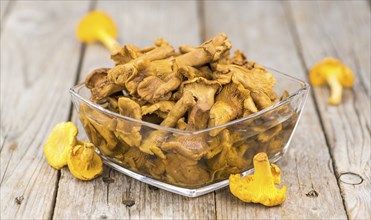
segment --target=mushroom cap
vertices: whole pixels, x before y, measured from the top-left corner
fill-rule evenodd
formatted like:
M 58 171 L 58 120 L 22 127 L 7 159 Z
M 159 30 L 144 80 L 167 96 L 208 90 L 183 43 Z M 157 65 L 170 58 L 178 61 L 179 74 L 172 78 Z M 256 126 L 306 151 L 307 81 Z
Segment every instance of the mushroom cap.
M 68 154 L 70 150 L 76 143 L 76 137 L 78 132 L 77 128 L 75 124 L 71 122 L 63 122 L 58 124 L 54 127 L 45 144 L 43 150 L 44 150 L 44 154 L 50 166 L 56 169 L 60 169 L 66 165 L 67 165 L 67 160 Z
M 247 89 L 251 91 L 260 91 L 268 95 L 271 93 L 276 82 L 276 80 L 272 73 L 268 72 L 264 67 L 258 65 L 254 65 L 254 68 L 250 69 L 245 67 L 232 64 L 228 65 L 218 65 L 217 69 L 222 69 L 226 68 L 233 72 L 232 81 L 237 84 L 241 84 Z
M 228 122 L 233 120 L 242 115 L 243 111 L 243 103 L 245 98 L 242 90 L 238 88 L 239 85 L 232 83 L 226 85 L 222 88 L 220 93 L 216 96 L 216 100 L 215 104 L 211 107 L 210 114 L 209 127 L 217 126 Z M 209 132 L 211 136 L 215 136 L 223 129 L 215 129 Z
M 133 100 L 127 97 L 120 97 L 118 100 L 118 105 L 120 114 L 125 116 L 140 120 L 142 116 L 141 108 L 139 104 Z
M 194 97 L 195 97 L 200 101 L 205 102 L 209 105 L 209 109 L 214 103 L 214 98 L 215 94 L 219 92 L 221 88 L 221 84 L 218 81 L 214 80 L 208 80 L 202 77 L 198 77 L 191 80 L 184 81 L 181 85 L 180 87 L 180 91 L 184 93 L 186 91 L 190 91 Z
M 102 174 L 103 170 L 103 164 L 102 160 L 98 154 L 94 150 L 95 146 L 93 144 L 85 142 L 83 145 L 76 145 L 70 152 L 68 159 L 68 166 L 71 173 L 77 178 L 81 180 L 89 180 L 93 179 Z
M 77 33 L 76 31 L 77 38 L 81 41 L 86 43 L 90 43 L 94 42 L 98 40 L 101 33 L 106 33 L 104 34 L 108 35 L 113 38 L 116 38 L 118 32 L 115 24 L 111 18 L 110 16 L 109 16 L 105 13 L 101 11 L 96 10 L 89 13 L 82 18 L 79 23 L 77 27 Z
M 192 160 L 198 160 L 206 154 L 207 154 L 209 146 L 206 142 L 206 138 L 205 135 L 195 135 L 191 136 L 187 135 L 182 135 L 184 136 L 178 136 L 166 142 L 165 142 L 161 145 L 161 149 L 165 151 L 172 152 L 176 152 L 185 157 Z
M 321 61 L 313 66 L 310 71 L 309 77 L 310 83 L 314 86 L 320 86 L 324 84 L 328 75 L 335 74 L 337 77 L 339 81 L 344 87 L 349 88 L 353 86 L 355 80 L 354 75 L 350 68 L 345 65 L 335 58 L 327 57 Z
M 89 73 L 85 80 L 85 85 L 90 89 L 94 88 L 95 87 L 101 83 L 102 81 L 106 81 L 107 79 L 107 75 L 110 68 L 98 68 Z
M 155 114 L 162 118 L 166 118 L 168 113 L 174 108 L 175 104 L 175 102 L 169 101 L 160 101 L 153 104 L 145 105 L 141 106 L 142 114 L 143 115 Z
M 136 147 L 132 147 L 130 148 L 129 148 L 128 152 L 125 153 L 124 158 L 124 162 L 132 169 L 137 170 L 142 169 L 145 165 L 145 164 L 148 159 L 148 155 L 145 153 L 144 153 L 137 148 Z
M 189 159 L 179 154 L 172 153 L 168 153 L 166 163 L 166 176 L 167 180 L 171 183 L 175 183 L 179 185 L 192 186 L 196 186 L 202 184 L 208 183 L 211 179 L 210 173 L 208 172 L 206 167 L 197 161 Z
M 116 131 L 118 132 L 120 138 L 124 140 L 128 145 L 133 146 L 139 146 L 141 142 L 142 138 L 140 131 L 141 131 L 141 127 L 140 124 L 126 120 L 117 119 L 117 124 Z M 122 115 L 136 119 L 142 120 L 142 117 L 141 109 L 140 105 L 131 99 L 126 97 L 122 97 L 118 99 L 118 103 L 119 113 Z

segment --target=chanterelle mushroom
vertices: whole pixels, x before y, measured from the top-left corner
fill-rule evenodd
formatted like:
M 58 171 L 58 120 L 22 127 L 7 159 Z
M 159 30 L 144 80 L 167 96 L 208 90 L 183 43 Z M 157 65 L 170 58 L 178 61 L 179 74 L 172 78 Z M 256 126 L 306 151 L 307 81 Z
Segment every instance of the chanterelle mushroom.
M 99 110 L 94 109 L 86 104 L 85 103 L 81 103 L 80 108 L 80 113 L 89 121 L 91 125 L 104 140 L 105 141 L 102 140 L 97 147 L 102 148 L 107 148 L 106 152 L 112 152 L 116 147 L 119 141 L 116 137 L 112 131 L 116 131 L 117 121 L 108 116 L 104 113 Z
M 260 203 L 266 206 L 274 206 L 282 204 L 286 198 L 286 188 L 284 185 L 281 190 L 276 188 L 275 185 L 280 183 L 280 171 L 278 167 L 274 165 L 270 165 L 266 153 L 259 153 L 253 157 L 254 167 L 255 171 L 254 174 L 241 177 L 240 174 L 232 175 L 229 177 L 231 193 L 243 201 L 246 202 Z
M 89 13 L 81 19 L 78 25 L 77 30 L 77 38 L 81 41 L 87 43 L 92 43 L 98 41 L 102 42 L 109 50 L 113 50 L 119 47 L 119 45 L 115 39 L 117 35 L 117 29 L 113 21 L 108 15 L 103 12 L 97 10 Z
M 191 80 L 198 77 L 202 77 L 206 79 L 212 79 L 212 71 L 206 66 L 205 66 L 202 68 L 197 69 L 197 68 L 190 66 L 183 66 L 179 68 L 178 72 L 189 80 Z
M 214 97 L 216 93 L 220 88 L 221 86 L 219 82 L 212 80 L 208 80 L 204 78 L 200 77 L 191 80 L 185 81 L 181 86 L 181 91 L 187 91 L 191 93 L 195 97 L 197 101 L 196 105 L 202 105 L 204 106 L 204 110 L 210 110 L 214 103 Z
M 167 151 L 174 151 L 190 159 L 194 160 L 198 160 L 202 157 L 208 153 L 209 146 L 206 141 L 206 134 L 190 135 L 185 135 L 175 136 L 161 145 L 161 149 Z M 207 126 L 208 117 L 209 113 L 209 109 L 206 103 L 197 103 L 192 109 L 188 117 L 188 123 L 186 126 L 185 130 L 191 131 L 200 130 L 206 128 Z
M 90 89 L 91 91 L 91 100 L 95 102 L 107 97 L 116 92 L 124 90 L 124 87 L 115 84 L 110 81 L 107 77 L 107 72 L 111 69 L 107 68 L 100 68 L 93 71 L 86 77 L 85 82 L 86 87 Z
M 225 66 L 219 65 L 218 69 L 219 68 L 226 68 L 233 72 L 232 80 L 234 83 L 243 85 L 243 87 L 247 89 L 251 92 L 251 96 L 257 106 L 260 110 L 264 108 L 268 107 L 273 104 L 270 97 L 274 97 L 273 92 L 273 87 L 276 82 L 274 76 L 270 73 L 263 67 L 256 64 L 253 69 L 249 69 L 236 65 L 230 65 L 223 65 Z
M 142 153 L 138 148 L 134 148 L 132 147 L 125 153 L 124 158 L 124 162 L 132 169 L 136 171 L 139 170 L 145 166 L 145 163 L 148 158 L 148 155 L 144 153 Z
M 226 35 L 227 34 L 221 33 L 212 39 L 208 40 L 198 47 L 194 48 L 194 50 L 190 50 L 189 52 L 176 57 L 177 62 L 183 65 L 188 66 L 194 66 L 194 67 L 203 65 L 217 60 L 220 59 L 221 55 L 231 48 L 231 45 Z
M 141 125 L 135 122 L 132 122 L 128 120 L 121 119 L 117 119 L 116 134 L 118 138 L 126 142 L 128 145 L 133 146 L 139 146 L 141 142 L 142 137 L 140 133 L 141 127 Z M 121 97 L 118 101 L 119 113 L 125 116 L 140 120 L 142 118 L 141 107 L 134 101 L 129 98 L 125 97 Z
M 72 147 L 76 144 L 77 128 L 72 122 L 63 122 L 58 124 L 54 127 L 45 144 L 44 145 L 44 154 L 50 166 L 56 169 L 60 169 L 66 165 L 67 165 L 67 156 Z
M 234 53 L 234 55 L 231 59 L 230 57 L 230 63 L 235 64 L 241 66 L 243 66 L 247 64 L 248 62 L 246 58 L 246 57 L 242 51 L 238 50 L 237 49 Z
M 136 59 L 143 55 L 143 54 L 163 45 L 168 45 L 168 43 L 164 40 L 160 38 L 161 39 L 156 39 L 155 44 L 156 45 L 144 48 L 140 48 L 136 46 L 132 45 L 125 45 L 121 48 L 112 51 L 111 55 L 111 59 L 115 61 L 116 65 L 124 64 Z
M 184 135 L 178 136 L 172 139 L 165 142 L 161 145 L 161 149 L 165 151 L 171 152 L 173 151 L 189 159 L 197 161 L 198 160 L 202 157 L 207 154 L 209 145 L 207 144 L 205 139 L 205 135 L 201 134 L 198 135 L 188 135 L 190 136 Z
M 183 116 L 190 108 L 196 104 L 193 93 L 190 91 L 184 91 L 183 94 L 182 98 L 179 99 L 176 103 L 173 108 L 168 114 L 167 116 L 161 124 L 162 126 L 171 127 L 175 127 L 179 119 L 183 117 Z
M 150 66 L 150 62 L 167 58 L 174 54 L 174 49 L 170 45 L 162 43 L 159 47 L 155 47 L 155 48 L 134 59 L 127 63 L 118 65 L 112 68 L 108 73 L 108 78 L 113 82 L 119 85 L 125 85 L 130 78 L 134 78 L 140 70 L 146 69 Z M 139 83 L 144 77 L 137 82 Z M 154 75 L 154 73 L 151 74 Z M 152 71 L 154 70 L 149 70 Z
M 187 130 L 198 130 L 203 129 L 207 127 L 207 122 L 209 118 L 209 112 L 214 104 L 214 99 L 215 95 L 221 86 L 219 82 L 212 80 L 208 80 L 202 77 L 198 77 L 184 82 L 181 87 L 181 91 L 184 93 L 191 93 L 196 100 L 197 100 L 195 104 L 190 112 L 188 122 L 189 128 L 188 126 Z
M 328 100 L 328 104 L 336 105 L 340 103 L 342 98 L 342 93 L 343 87 L 347 88 L 351 88 L 353 85 L 355 80 L 354 75 L 350 69 L 350 68 L 343 64 L 337 59 L 328 57 L 313 66 L 310 71 L 309 80 L 313 86 L 321 86 L 326 83 L 328 83 L 331 90 L 331 94 Z
M 114 63 L 117 65 L 124 64 L 129 62 L 132 60 L 136 59 L 143 54 L 141 51 L 141 49 L 133 45 L 124 45 L 123 47 L 115 50 L 111 52 L 111 59 L 116 62 Z
M 175 104 L 174 102 L 170 101 L 162 101 L 149 105 L 145 105 L 141 107 L 142 113 L 142 115 L 153 114 L 153 113 L 162 118 L 166 118 L 169 112 L 174 108 Z
M 103 164 L 102 160 L 98 154 L 94 151 L 95 147 L 92 143 L 83 143 L 83 145 L 76 145 L 70 152 L 68 159 L 68 166 L 71 173 L 77 178 L 81 180 L 89 180 L 93 179 L 102 174 L 103 170 Z
M 100 134 L 90 121 L 86 116 L 83 111 L 80 111 L 79 116 L 82 122 L 86 132 L 88 135 L 93 144 L 97 147 L 98 147 L 101 152 L 106 155 L 113 155 L 114 153 L 115 152 L 106 146 L 109 146 L 106 141 Z
M 253 104 L 251 104 L 249 98 L 249 91 L 243 88 L 238 88 L 242 86 L 232 83 L 231 83 L 224 86 L 221 91 L 216 97 L 216 101 L 210 110 L 210 114 L 209 127 L 220 125 L 230 121 L 242 115 L 244 108 L 245 102 L 247 108 L 253 108 L 249 106 Z M 223 129 L 217 129 L 210 131 L 210 136 L 215 136 Z
M 174 59 L 165 59 L 151 62 L 150 64 L 154 71 L 155 75 L 144 78 L 138 85 L 137 91 L 139 96 L 145 100 L 152 103 L 161 100 L 166 100 L 170 99 L 172 91 L 178 88 L 182 81 L 182 75 L 178 71 L 178 67 Z
M 170 183 L 174 183 L 182 185 L 191 186 L 210 181 L 210 175 L 207 171 L 206 167 L 196 161 L 187 158 L 181 155 L 177 154 L 169 153 L 167 154 L 166 167 L 166 177 Z
M 246 145 L 238 146 L 240 147 L 233 146 L 236 141 L 236 137 L 232 136 L 230 131 L 226 129 L 220 133 L 220 144 L 222 147 L 221 152 L 211 159 L 207 161 L 207 165 L 213 170 L 218 173 L 217 176 L 224 176 L 224 174 L 230 172 L 224 172 L 227 170 L 234 170 L 234 173 L 239 172 L 247 169 L 250 161 L 244 157 L 245 153 L 248 149 Z
M 169 112 L 167 116 L 161 123 L 162 126 L 171 127 L 175 127 L 179 119 L 183 117 L 184 114 L 188 111 L 191 106 L 195 105 L 193 94 L 186 90 L 183 94 L 182 98 L 178 100 L 173 109 Z M 161 130 L 157 130 L 150 133 L 140 146 L 140 150 L 148 154 L 152 155 L 154 154 L 163 159 L 167 158 L 161 150 L 160 147 L 164 140 L 166 136 L 166 132 Z

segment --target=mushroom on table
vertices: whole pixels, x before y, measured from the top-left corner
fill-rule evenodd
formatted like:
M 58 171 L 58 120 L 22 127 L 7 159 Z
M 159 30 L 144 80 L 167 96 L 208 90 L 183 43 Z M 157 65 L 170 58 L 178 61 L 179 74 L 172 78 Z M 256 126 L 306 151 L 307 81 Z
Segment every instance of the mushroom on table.
M 350 68 L 345 65 L 338 60 L 337 59 L 328 57 L 316 64 L 311 68 L 309 77 L 310 83 L 314 86 L 321 86 L 326 83 L 330 86 L 331 94 L 328 100 L 328 104 L 337 105 L 341 102 L 342 98 L 342 94 L 343 88 L 351 88 L 354 84 L 355 79 L 353 73 Z
M 274 184 L 280 184 L 280 169 L 275 165 L 269 163 L 268 156 L 264 153 L 259 153 L 254 156 L 254 174 L 241 177 L 240 174 L 231 175 L 229 179 L 230 181 L 230 189 L 233 194 L 240 199 L 245 202 L 261 203 L 266 206 L 274 206 L 282 204 L 286 199 L 286 188 L 284 185 L 281 190 L 276 188 Z

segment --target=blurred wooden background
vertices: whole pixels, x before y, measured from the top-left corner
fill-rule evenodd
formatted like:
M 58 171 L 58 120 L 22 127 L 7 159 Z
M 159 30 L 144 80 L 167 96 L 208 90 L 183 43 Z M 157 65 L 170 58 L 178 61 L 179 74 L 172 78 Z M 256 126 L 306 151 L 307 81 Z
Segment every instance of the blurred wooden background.
M 1 138 L 0 173 L 1 219 L 39 218 L 72 219 L 109 219 L 113 218 L 134 219 L 142 218 L 165 219 L 266 219 L 270 218 L 301 219 L 327 218 L 340 219 L 371 219 L 370 100 L 370 1 L 160 1 L 1 1 Z M 234 47 L 246 52 L 249 59 L 305 80 L 309 67 L 326 56 L 338 57 L 358 75 L 355 87 L 345 91 L 343 103 L 336 107 L 327 105 L 329 89 L 325 88 L 314 88 L 309 98 L 288 152 L 278 164 L 282 171 L 282 183 L 288 187 L 287 201 L 279 207 L 267 208 L 260 205 L 242 203 L 230 194 L 227 188 L 196 198 L 186 198 L 162 190 L 158 190 L 106 167 L 103 176 L 113 180 L 104 182 L 102 177 L 88 183 L 77 180 L 65 168 L 58 172 L 48 165 L 43 155 L 42 146 L 48 134 L 57 122 L 71 120 L 77 122 L 75 112 L 72 108 L 68 89 L 83 80 L 88 73 L 95 68 L 112 66 L 108 51 L 100 44 L 84 46 L 75 39 L 75 28 L 78 21 L 84 14 L 93 9 L 100 9 L 111 15 L 120 29 L 119 42 L 143 46 L 150 45 L 156 37 L 165 37 L 172 45 L 189 44 L 196 45 L 220 32 L 226 32 Z M 136 203 L 131 206 L 124 205 L 127 200 Z

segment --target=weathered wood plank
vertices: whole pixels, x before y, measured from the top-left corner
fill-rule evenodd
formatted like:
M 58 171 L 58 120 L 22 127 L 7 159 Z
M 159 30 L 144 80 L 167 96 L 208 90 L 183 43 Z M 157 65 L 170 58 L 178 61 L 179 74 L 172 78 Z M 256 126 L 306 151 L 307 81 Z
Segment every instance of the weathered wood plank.
M 54 215 L 56 219 L 73 218 L 77 219 L 86 218 L 105 218 L 136 219 L 146 218 L 157 219 L 171 218 L 198 219 L 215 218 L 214 195 L 213 193 L 194 199 L 190 199 L 162 190 L 151 190 L 147 185 L 113 170 L 107 168 L 102 176 L 108 176 L 115 181 L 107 186 L 101 178 L 88 182 L 82 182 L 74 179 L 67 170 L 63 170 L 60 182 Z M 151 45 L 155 38 L 162 37 L 169 41 L 172 45 L 177 46 L 181 44 L 200 44 L 199 29 L 196 2 L 154 2 L 150 1 L 138 2 L 120 2 L 114 5 L 103 1 L 97 4 L 98 9 L 105 11 L 113 17 L 120 30 L 120 42 L 146 46 Z M 109 52 L 100 45 L 88 45 L 81 73 L 80 82 L 82 82 L 90 71 L 99 67 L 110 67 L 114 65 L 109 58 Z M 133 199 L 136 203 L 131 207 L 127 207 L 122 203 L 122 199 Z M 84 133 L 80 125 L 81 134 Z M 75 114 L 74 120 L 78 120 Z
M 5 13 L 8 8 L 8 7 L 10 4 L 11 3 L 10 0 L 2 0 L 0 3 L 0 18 L 2 23 L 3 21 L 3 17 Z
M 10 13 L 13 7 L 16 2 L 15 1 L 5 0 L 0 2 L 0 31 L 2 32 L 6 24 L 7 17 Z M 0 42 L 3 43 L 3 41 Z
M 68 120 L 70 101 L 68 89 L 74 82 L 80 54 L 80 44 L 74 40 L 74 28 L 71 24 L 75 23 L 77 18 L 87 10 L 88 2 L 79 3 L 75 2 L 59 2 L 56 8 L 54 2 L 42 2 L 17 2 L 7 20 L 7 26 L 2 30 L 1 41 L 1 134 L 0 176 L 1 206 L 0 212 L 2 219 L 9 219 L 28 218 L 41 219 L 50 218 L 53 209 L 58 172 L 48 165 L 43 155 L 42 146 L 46 136 L 57 122 Z
M 329 88 L 314 88 L 314 93 L 319 107 L 319 111 L 329 144 L 344 201 L 349 218 L 354 219 L 371 219 L 371 178 L 370 117 L 370 76 L 371 71 L 370 64 L 371 57 L 370 29 L 371 25 L 370 14 L 370 7 L 366 1 L 337 2 L 327 1 L 319 1 L 317 2 L 292 2 L 290 9 L 293 15 L 292 19 L 299 41 L 300 52 L 307 69 L 320 60 L 325 56 L 337 57 L 350 67 L 356 74 L 357 82 L 353 89 L 344 92 L 343 101 L 339 106 L 329 106 L 326 101 L 329 94 Z
M 217 219 L 270 219 L 274 218 L 291 219 L 311 219 L 324 218 L 345 219 L 346 215 L 335 177 L 332 168 L 331 160 L 321 126 L 311 97 L 309 96 L 300 122 L 287 153 L 278 164 L 282 171 L 282 184 L 288 187 L 287 201 L 282 205 L 278 207 L 267 208 L 260 205 L 245 204 L 232 196 L 227 188 L 216 192 Z M 288 73 L 298 78 L 305 79 L 305 74 L 300 62 L 289 28 L 284 11 L 279 2 L 255 2 L 250 1 L 246 2 L 206 2 L 205 9 L 205 16 L 206 38 L 221 32 L 228 33 L 233 46 L 246 52 L 248 58 L 257 62 Z M 318 194 L 318 198 L 306 195 L 314 189 Z

